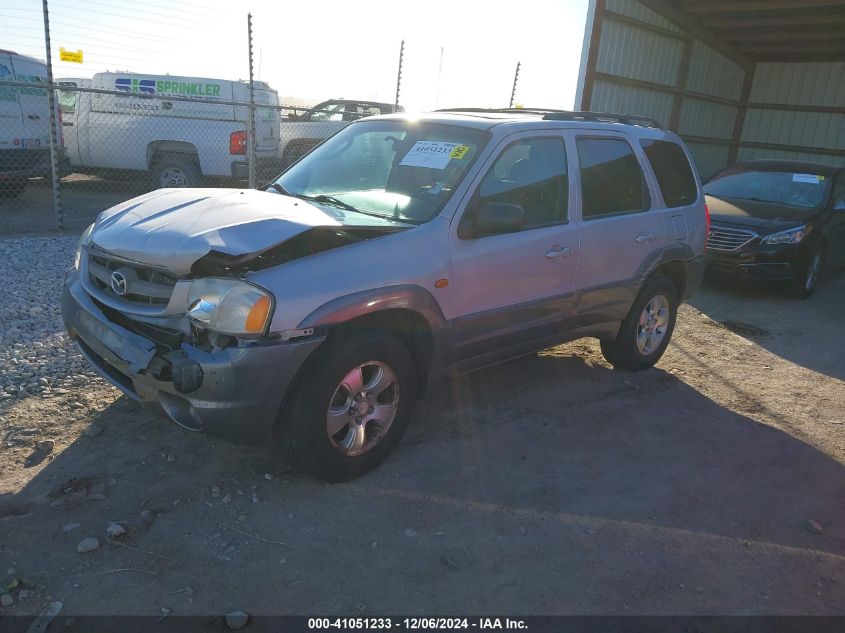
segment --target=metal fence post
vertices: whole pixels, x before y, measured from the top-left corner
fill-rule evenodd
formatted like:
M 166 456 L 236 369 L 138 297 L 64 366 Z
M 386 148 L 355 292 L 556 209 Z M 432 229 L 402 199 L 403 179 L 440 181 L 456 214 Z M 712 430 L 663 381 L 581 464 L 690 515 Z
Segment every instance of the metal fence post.
M 58 230 L 64 230 L 64 217 L 61 203 L 60 184 L 60 175 L 58 171 L 59 153 L 58 137 L 59 133 L 58 112 L 56 104 L 52 66 L 48 0 L 42 0 L 44 28 L 47 75 L 47 84 L 48 104 L 50 111 L 50 150 L 52 187 L 54 211 Z
M 509 108 L 514 108 L 514 103 L 517 86 L 518 79 L 520 70 L 520 63 L 518 60 L 516 67 L 513 83 L 511 96 L 510 99 Z
M 395 106 L 399 106 L 399 101 L 401 82 L 403 64 L 404 48 L 404 40 L 402 40 L 400 47 L 399 62 L 397 78 L 395 100 Z
M 255 153 L 255 102 L 254 87 L 253 64 L 253 51 L 252 20 L 251 13 L 248 13 L 249 83 L 249 100 L 248 139 L 247 145 L 248 153 L 248 180 L 249 188 L 253 189 L 256 188 L 256 183 L 255 164 L 256 160 Z

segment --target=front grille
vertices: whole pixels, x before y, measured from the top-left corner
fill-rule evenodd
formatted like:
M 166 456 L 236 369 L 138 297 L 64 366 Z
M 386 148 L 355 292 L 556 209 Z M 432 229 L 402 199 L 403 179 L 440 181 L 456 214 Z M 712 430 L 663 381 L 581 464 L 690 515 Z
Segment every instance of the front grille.
M 156 268 L 144 266 L 111 256 L 101 251 L 90 251 L 88 257 L 88 273 L 91 283 L 104 294 L 137 305 L 165 306 L 169 303 L 177 278 Z M 116 291 L 113 282 L 113 276 L 116 271 L 126 283 L 117 286 L 124 290 L 122 294 Z
M 735 251 L 744 246 L 757 237 L 757 234 L 749 230 L 737 229 L 713 225 L 708 236 L 707 245 L 708 249 L 726 252 Z

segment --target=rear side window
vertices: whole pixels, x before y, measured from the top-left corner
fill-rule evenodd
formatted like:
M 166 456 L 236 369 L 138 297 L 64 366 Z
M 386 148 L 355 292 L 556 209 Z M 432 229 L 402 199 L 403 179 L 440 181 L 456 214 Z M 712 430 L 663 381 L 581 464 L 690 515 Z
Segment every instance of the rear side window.
M 582 196 L 582 214 L 584 219 L 588 219 L 610 215 L 643 211 L 650 208 L 650 198 L 641 167 L 630 144 L 622 139 L 604 138 L 578 138 L 577 148 L 580 165 L 580 173 Z
M 697 199 L 697 190 L 694 176 L 685 152 L 677 143 L 672 142 L 643 139 L 641 144 L 654 172 L 667 207 L 679 207 L 689 205 Z
M 496 202 L 517 204 L 523 207 L 525 217 L 525 229 L 558 223 L 565 223 L 567 219 L 568 183 L 565 148 L 562 139 L 545 138 L 519 141 L 508 146 L 497 159 L 480 184 L 479 195 L 481 203 Z

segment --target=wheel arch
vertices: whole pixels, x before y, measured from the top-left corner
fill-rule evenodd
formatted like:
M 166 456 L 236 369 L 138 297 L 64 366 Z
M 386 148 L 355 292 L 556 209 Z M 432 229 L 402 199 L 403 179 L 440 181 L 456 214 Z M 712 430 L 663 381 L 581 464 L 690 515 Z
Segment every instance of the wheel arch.
M 430 292 L 423 288 L 411 285 L 402 285 L 357 293 L 332 300 L 314 311 L 302 321 L 298 327 L 326 331 L 329 340 L 359 330 L 387 330 L 400 338 L 408 347 L 418 371 L 418 391 L 421 395 L 427 387 L 430 370 L 441 361 L 442 347 L 440 335 L 445 325 L 445 320 L 439 305 Z
M 197 147 L 192 143 L 186 141 L 164 140 L 158 140 L 149 143 L 146 151 L 148 169 L 151 169 L 157 157 L 163 154 L 186 154 L 195 156 L 199 162 L 199 153 Z

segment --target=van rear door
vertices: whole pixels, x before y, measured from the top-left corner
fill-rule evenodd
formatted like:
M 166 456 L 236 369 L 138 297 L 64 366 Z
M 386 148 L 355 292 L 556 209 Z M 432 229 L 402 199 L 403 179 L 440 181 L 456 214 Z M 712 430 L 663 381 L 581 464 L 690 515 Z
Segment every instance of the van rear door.
M 19 139 L 23 134 L 22 113 L 18 99 L 18 90 L 16 86 L 0 85 L 0 150 L 10 150 L 19 149 Z M 15 81 L 10 55 L 0 53 L 0 81 Z M 13 142 L 18 138 L 18 146 Z
M 46 71 L 46 65 L 37 61 L 17 56 L 12 58 L 12 68 L 17 81 L 27 82 L 34 85 L 18 88 L 19 101 L 22 114 L 23 132 L 21 140 L 21 148 L 49 150 L 49 106 L 47 90 L 44 86 L 47 82 Z
M 266 152 L 276 155 L 279 145 L 280 114 L 277 107 L 279 103 L 277 91 L 269 89 L 260 89 L 256 87 L 254 91 L 256 107 L 255 117 L 256 151 L 262 153 Z

